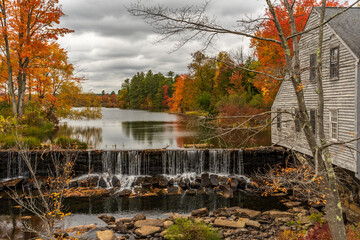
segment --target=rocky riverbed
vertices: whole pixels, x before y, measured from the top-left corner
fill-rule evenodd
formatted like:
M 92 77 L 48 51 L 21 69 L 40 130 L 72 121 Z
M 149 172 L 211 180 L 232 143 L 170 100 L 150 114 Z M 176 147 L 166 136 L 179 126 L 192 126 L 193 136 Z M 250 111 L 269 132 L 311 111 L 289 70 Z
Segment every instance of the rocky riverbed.
M 238 207 L 222 208 L 209 212 L 207 208 L 197 209 L 186 215 L 182 215 L 175 213 L 168 213 L 168 217 L 160 219 L 151 219 L 142 214 L 139 214 L 131 218 L 121 218 L 117 219 L 110 215 L 100 215 L 99 218 L 106 223 L 106 227 L 98 228 L 95 224 L 84 226 L 80 226 L 73 228 L 60 231 L 58 232 L 64 236 L 74 236 L 74 232 L 82 232 L 80 239 L 97 239 L 102 240 L 109 239 L 113 240 L 120 239 L 153 239 L 159 240 L 164 239 L 167 229 L 174 224 L 177 218 L 188 218 L 194 221 L 200 221 L 220 230 L 223 239 L 274 239 L 280 231 L 302 228 L 307 228 L 312 226 L 316 223 L 309 217 L 312 213 L 318 213 L 319 209 L 304 206 L 301 202 L 289 201 L 284 204 L 289 207 L 288 211 L 281 211 L 275 210 L 262 212 Z

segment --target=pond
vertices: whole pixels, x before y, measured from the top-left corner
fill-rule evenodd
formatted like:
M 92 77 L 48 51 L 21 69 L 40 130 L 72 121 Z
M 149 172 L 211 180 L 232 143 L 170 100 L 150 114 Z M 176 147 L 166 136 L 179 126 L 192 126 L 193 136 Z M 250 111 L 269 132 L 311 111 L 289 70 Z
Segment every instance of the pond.
M 174 149 L 183 148 L 185 144 L 211 143 L 215 147 L 239 147 L 238 143 L 242 141 L 243 135 L 238 138 L 234 138 L 234 134 L 226 139 L 213 138 L 216 133 L 216 131 L 199 126 L 199 117 L 184 115 L 155 112 L 151 112 L 139 110 L 125 110 L 114 108 L 102 108 L 103 115 L 102 119 L 96 120 L 75 120 L 65 119 L 61 121 L 59 128 L 54 137 L 65 136 L 75 138 L 87 143 L 94 149 L 152 149 L 165 148 Z M 254 146 L 259 145 L 270 145 L 270 131 L 265 131 L 255 138 L 255 140 L 248 145 Z

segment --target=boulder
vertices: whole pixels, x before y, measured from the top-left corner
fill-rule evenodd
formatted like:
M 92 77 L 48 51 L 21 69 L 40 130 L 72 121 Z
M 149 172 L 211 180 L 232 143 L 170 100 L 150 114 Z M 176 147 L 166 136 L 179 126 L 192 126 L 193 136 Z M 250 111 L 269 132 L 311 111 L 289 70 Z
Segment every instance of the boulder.
M 99 180 L 99 176 L 95 176 L 91 177 L 88 181 L 89 186 L 92 187 L 97 187 Z
M 107 215 L 102 215 L 98 217 L 100 219 L 106 223 L 108 224 L 115 223 L 116 219 L 115 221 L 115 217 Z
M 225 210 L 231 215 L 235 215 L 239 217 L 243 217 L 253 219 L 261 215 L 261 213 L 262 212 L 248 209 L 246 209 L 238 207 L 232 207 Z
M 271 218 L 275 219 L 276 218 L 293 217 L 294 215 L 294 214 L 287 212 L 272 210 L 274 211 L 267 211 L 262 214 L 262 215 L 267 216 L 267 215 Z
M 107 188 L 108 187 L 106 182 L 104 178 L 102 177 L 101 177 L 98 183 L 98 186 L 102 188 Z
M 142 214 L 138 214 L 131 219 L 136 222 L 136 221 L 145 220 L 146 220 L 146 216 Z
M 133 221 L 133 219 L 127 218 L 121 218 L 116 220 L 116 224 L 123 223 L 128 223 Z
M 257 221 L 251 220 L 247 218 L 239 218 L 238 221 L 246 222 L 245 223 L 245 225 L 248 226 L 258 228 L 262 227 L 261 226 L 261 224 Z
M 164 225 L 162 220 L 156 219 L 148 219 L 146 220 L 142 220 L 136 221 L 134 225 L 136 229 L 137 228 L 140 228 L 144 226 L 148 226 L 163 227 Z
M 216 187 L 219 186 L 219 179 L 218 175 L 216 175 L 212 174 L 211 176 L 210 174 L 210 179 L 211 185 L 212 187 Z
M 113 176 L 112 179 L 112 186 L 115 187 L 121 187 L 121 184 L 119 179 L 115 176 Z
M 201 188 L 201 184 L 195 181 L 190 183 L 190 188 L 193 189 L 200 189 Z
M 180 191 L 179 187 L 175 186 L 171 186 L 167 188 L 167 191 L 169 195 L 174 195 L 179 194 L 179 189 Z
M 194 190 L 186 190 L 185 194 L 188 195 L 192 196 L 196 195 L 196 191 Z
M 204 217 L 209 215 L 209 212 L 207 208 L 202 208 L 200 209 L 194 210 L 191 212 L 191 216 L 196 217 Z
M 300 202 L 286 202 L 283 204 L 289 208 L 291 208 L 299 206 L 303 203 Z
M 174 223 L 175 222 L 171 221 L 168 220 L 163 223 L 163 224 L 165 228 L 168 228 L 174 224 Z
M 106 230 L 104 231 L 97 231 L 96 234 L 98 240 L 117 240 L 117 238 L 114 233 L 114 232 L 110 230 Z
M 237 221 L 221 219 L 217 218 L 215 220 L 213 225 L 218 227 L 233 228 L 244 228 L 245 226 L 245 222 L 241 221 Z
M 226 198 L 232 198 L 233 196 L 233 191 L 230 186 L 226 184 L 227 185 L 221 185 L 220 188 L 222 192 L 222 195 Z
M 211 183 L 210 178 L 208 173 L 203 173 L 201 176 L 201 187 L 205 187 L 206 188 L 211 187 Z
M 140 235 L 138 236 L 145 237 L 150 236 L 156 233 L 161 232 L 161 228 L 160 227 L 152 226 L 143 226 L 135 230 L 135 234 Z
M 238 177 L 239 184 L 238 185 L 238 189 L 242 189 L 242 190 L 246 189 L 247 185 L 247 181 L 244 177 L 240 177 L 239 179 Z
M 233 191 L 236 192 L 238 188 L 239 184 L 239 180 L 235 178 L 231 178 L 230 181 L 230 186 Z

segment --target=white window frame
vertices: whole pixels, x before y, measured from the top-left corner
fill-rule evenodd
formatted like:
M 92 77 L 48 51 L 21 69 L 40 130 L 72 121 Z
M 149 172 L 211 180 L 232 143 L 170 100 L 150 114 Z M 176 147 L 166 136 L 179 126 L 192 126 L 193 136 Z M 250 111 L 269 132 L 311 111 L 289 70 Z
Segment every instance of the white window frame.
M 339 110 L 337 109 L 329 109 L 329 139 L 337 141 L 339 138 Z M 333 135 L 333 124 L 336 124 L 336 136 Z M 336 121 L 332 121 L 333 113 L 335 113 L 336 111 L 337 117 Z

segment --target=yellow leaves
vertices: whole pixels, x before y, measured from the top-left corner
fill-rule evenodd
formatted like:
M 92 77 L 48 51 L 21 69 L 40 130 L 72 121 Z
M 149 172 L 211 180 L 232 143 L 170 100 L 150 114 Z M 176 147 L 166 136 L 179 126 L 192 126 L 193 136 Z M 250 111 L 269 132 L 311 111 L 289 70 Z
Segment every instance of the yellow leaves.
M 302 91 L 304 87 L 302 83 L 301 82 L 298 86 L 297 91 L 298 92 Z

